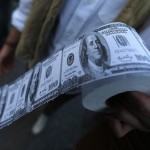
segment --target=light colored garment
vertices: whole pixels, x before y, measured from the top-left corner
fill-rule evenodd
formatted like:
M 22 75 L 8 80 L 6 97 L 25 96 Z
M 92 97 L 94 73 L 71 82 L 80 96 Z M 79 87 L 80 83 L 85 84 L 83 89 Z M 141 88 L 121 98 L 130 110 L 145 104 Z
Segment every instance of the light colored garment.
M 60 18 L 58 27 L 55 36 L 53 37 L 52 46 L 50 46 L 52 49 L 57 50 L 63 46 L 74 40 L 80 36 L 92 30 L 97 27 L 113 21 L 120 12 L 124 6 L 128 1 L 129 0 L 121 0 L 123 1 L 118 0 L 114 0 L 114 1 L 110 0 L 104 1 L 106 0 L 77 0 L 75 1 L 65 0 L 62 8 L 60 14 Z M 16 27 L 19 31 L 22 31 L 24 27 L 25 22 L 29 14 L 31 8 L 32 0 L 20 0 L 19 6 L 14 12 L 12 16 L 12 25 Z
M 25 20 L 26 21 L 31 9 L 32 0 L 20 0 L 18 8 L 14 11 L 12 15 L 12 19 L 11 24 L 17 28 L 20 32 L 22 32 L 25 24 Z
M 112 22 L 117 16 L 129 0 L 121 0 L 123 1 L 117 0 L 91 0 L 80 0 L 74 1 L 66 0 L 66 2 L 60 13 L 60 18 L 58 28 L 56 33 L 53 39 L 52 46 L 49 46 L 53 49 L 56 50 L 60 48 L 65 45 L 90 31 L 91 31 L 99 26 Z
M 76 39 L 82 35 L 89 32 L 95 28 L 96 28 L 107 23 L 113 22 L 117 16 L 128 2 L 128 0 L 106 0 L 78 0 L 74 1 L 68 0 L 64 0 L 64 4 L 61 10 L 60 11 L 59 23 L 56 31 L 54 35 L 49 39 L 48 44 L 48 48 L 49 52 L 54 53 L 63 46 Z M 34 36 L 32 37 L 30 32 L 33 30 L 30 26 L 30 30 L 27 30 L 33 21 L 33 24 L 35 19 L 30 18 L 30 23 L 28 20 L 28 25 L 26 31 L 28 31 L 28 37 L 26 32 L 23 37 L 22 40 L 19 45 L 21 47 L 17 48 L 22 51 L 19 56 L 22 56 L 22 58 L 29 59 L 30 65 L 31 66 L 36 63 L 41 55 L 38 55 L 43 51 L 47 50 L 43 48 L 45 44 L 45 41 L 47 41 L 47 36 L 45 32 L 49 33 L 48 26 L 45 29 L 45 25 L 41 26 L 42 27 L 41 31 L 35 31 L 41 34 L 39 34 L 40 37 L 37 36 L 37 40 L 33 41 L 32 41 L 35 34 L 32 34 Z M 24 27 L 24 24 L 26 20 L 31 8 L 32 0 L 20 0 L 20 2 L 19 6 L 15 11 L 13 14 L 12 19 L 12 24 L 20 31 L 22 31 Z M 150 42 L 150 37 L 147 38 L 147 29 L 148 29 L 150 25 L 148 25 L 141 33 L 142 37 L 146 44 L 150 49 L 149 40 Z M 45 19 L 46 25 L 49 25 L 48 24 L 48 18 Z M 49 24 L 50 25 L 54 22 L 50 23 Z M 41 51 L 37 53 L 36 54 L 37 51 Z

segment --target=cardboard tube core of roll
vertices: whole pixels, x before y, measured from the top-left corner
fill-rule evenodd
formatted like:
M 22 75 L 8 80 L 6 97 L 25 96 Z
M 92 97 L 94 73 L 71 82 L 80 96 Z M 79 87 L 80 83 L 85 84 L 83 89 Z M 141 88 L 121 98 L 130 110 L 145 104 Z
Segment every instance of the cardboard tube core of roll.
M 92 111 L 102 111 L 108 107 L 106 104 L 107 99 L 108 99 L 111 97 L 124 92 L 134 91 L 138 91 L 150 94 L 150 76 L 148 72 L 146 73 L 141 72 L 141 73 L 128 74 L 124 75 L 120 75 L 113 77 L 109 77 L 104 79 L 98 80 L 94 80 L 96 81 L 86 84 L 82 85 L 82 102 L 84 107 Z

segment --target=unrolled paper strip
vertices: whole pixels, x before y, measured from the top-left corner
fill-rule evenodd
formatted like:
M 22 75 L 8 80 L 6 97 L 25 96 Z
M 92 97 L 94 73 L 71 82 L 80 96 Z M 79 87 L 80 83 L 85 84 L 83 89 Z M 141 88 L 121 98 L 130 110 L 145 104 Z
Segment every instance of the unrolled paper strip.
M 3 86 L 0 90 L 0 126 L 1 128 L 10 124 L 27 113 L 32 111 L 43 104 L 54 99 L 58 96 L 82 85 L 83 99 L 83 105 L 87 108 L 94 111 L 100 111 L 107 107 L 106 100 L 112 96 L 122 92 L 131 91 L 140 91 L 150 93 L 148 89 L 150 86 L 150 51 L 146 47 L 143 41 L 133 28 L 130 27 L 123 23 L 118 22 L 105 25 L 98 28 L 93 31 L 88 33 L 77 40 L 67 45 L 56 53 L 35 65 L 35 66 L 15 81 L 8 85 Z

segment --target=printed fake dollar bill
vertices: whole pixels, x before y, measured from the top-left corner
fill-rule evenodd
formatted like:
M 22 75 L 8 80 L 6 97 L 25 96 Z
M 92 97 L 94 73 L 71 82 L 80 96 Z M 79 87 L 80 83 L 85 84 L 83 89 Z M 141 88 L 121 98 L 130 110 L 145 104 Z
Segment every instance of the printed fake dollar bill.
M 6 102 L 7 95 L 8 89 L 8 85 L 5 85 L 5 86 L 1 88 L 1 92 L 0 101 L 0 120 L 1 120 L 2 114 L 3 114 Z M 2 121 L 0 121 L 0 122 L 1 122 Z
M 6 101 L 6 102 L 3 113 L 1 119 L 1 126 L 4 126 L 11 123 L 13 119 L 15 113 L 17 101 L 18 101 L 18 96 L 20 88 L 22 82 L 22 78 L 17 79 L 16 81 L 9 85 L 8 90 Z
M 33 71 L 32 69 L 30 70 L 26 73 L 24 74 L 20 88 L 19 93 L 18 100 L 16 106 L 14 117 L 14 121 L 15 120 L 21 117 L 25 114 L 26 114 L 27 102 L 29 90 L 31 80 Z
M 35 94 L 35 99 L 34 103 L 32 103 L 34 109 L 44 103 L 54 99 L 55 98 L 60 94 L 60 76 L 61 72 L 62 58 L 62 51 L 60 51 L 58 52 L 52 56 L 44 60 L 41 64 L 41 70 L 39 82 L 36 95 Z
M 90 83 L 97 83 L 98 89 L 107 82 L 111 81 L 112 77 L 115 77 L 115 83 L 122 79 L 122 77 L 126 78 L 132 77 L 133 80 L 135 74 L 137 80 L 140 73 L 150 72 L 150 52 L 143 41 L 134 29 L 126 25 L 127 24 L 116 22 L 118 23 L 113 23 L 102 26 L 84 35 L 75 41 L 63 47 L 61 50 L 42 61 L 38 63 L 25 74 L 8 86 L 4 86 L 0 91 L 0 126 L 2 127 L 9 124 L 22 116 L 27 113 L 35 109 L 45 103 L 55 99 L 58 96 L 80 86 L 84 85 L 90 85 L 92 86 L 87 88 L 90 94 L 91 87 L 95 86 Z M 145 86 L 146 88 L 145 82 L 141 82 L 141 88 Z M 98 93 L 95 97 L 99 98 L 102 93 Z M 118 94 L 117 89 L 116 90 L 116 94 Z M 135 87 L 136 85 L 132 86 Z

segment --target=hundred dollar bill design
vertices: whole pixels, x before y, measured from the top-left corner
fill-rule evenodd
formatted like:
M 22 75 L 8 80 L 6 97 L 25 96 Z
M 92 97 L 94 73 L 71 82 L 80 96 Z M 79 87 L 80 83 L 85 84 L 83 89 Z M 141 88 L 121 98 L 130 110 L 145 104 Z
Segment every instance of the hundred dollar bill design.
M 19 78 L 18 80 L 13 83 L 9 85 L 8 90 L 6 101 L 5 107 L 1 118 L 1 126 L 4 126 L 11 123 L 13 119 L 16 107 L 17 102 L 18 100 L 18 96 L 22 80 L 22 78 Z
M 113 23 L 101 27 L 83 36 L 76 41 L 65 47 L 63 51 L 62 74 L 61 76 L 62 92 L 66 91 L 87 82 L 108 77 L 115 76 L 119 74 L 131 73 L 135 72 L 144 71 L 150 71 L 150 53 L 148 49 L 141 43 L 142 41 L 138 35 L 135 30 L 123 23 Z
M 0 90 L 0 116 L 1 118 L 2 110 L 3 106 L 5 101 L 2 102 L 2 91 L 3 87 L 1 87 Z
M 143 41 L 133 28 L 130 27 L 123 23 L 113 23 L 100 27 L 82 38 L 85 39 L 86 47 L 89 47 L 88 58 L 88 63 L 84 66 L 88 66 L 88 72 L 85 68 L 85 72 L 91 76 L 95 77 L 95 81 L 92 80 L 91 83 L 86 84 L 82 86 L 83 98 L 83 106 L 91 110 L 98 111 L 103 108 L 107 107 L 105 103 L 106 99 L 119 93 L 120 92 L 131 91 L 135 90 L 145 92 L 150 92 L 144 87 L 148 87 L 147 83 L 149 76 L 148 78 L 147 74 L 150 70 L 150 51 L 146 47 Z M 141 83 L 137 82 L 139 78 Z M 143 79 L 147 80 L 146 83 Z M 100 75 L 100 71 L 102 74 Z M 128 83 L 132 83 L 129 85 Z
M 59 93 L 60 89 L 59 90 L 60 82 L 61 67 L 62 61 L 62 52 L 61 50 L 52 56 L 44 60 L 41 64 L 41 70 L 39 83 L 34 103 L 32 103 L 34 109 L 35 108 L 39 106 L 44 103 L 54 99 L 56 97 L 61 93 Z
M 113 24 L 106 25 L 101 27 L 86 35 L 82 38 L 82 40 L 80 48 L 80 58 L 83 69 L 85 73 L 92 77 L 96 79 L 105 78 L 111 76 L 133 72 L 137 72 L 145 70 L 145 71 L 149 71 L 150 67 L 150 53 L 148 49 L 141 43 L 141 38 L 137 39 L 137 37 L 133 32 L 132 28 L 129 28 L 126 24 L 120 23 L 111 23 Z
M 16 106 L 16 108 L 14 116 L 14 120 L 18 119 L 19 118 L 25 114 L 26 113 L 27 101 L 29 90 L 31 79 L 33 71 L 32 69 L 30 70 L 26 73 L 24 74 L 21 85 L 19 93 L 18 100 Z
M 50 56 L 44 60 L 36 64 L 31 70 L 21 77 L 8 87 L 4 86 L 1 91 L 2 91 L 0 103 L 0 121 L 1 127 L 7 125 L 13 121 L 12 118 L 14 118 L 14 121 L 26 113 L 31 111 L 35 109 L 45 103 L 55 98 L 60 95 L 80 86 L 85 87 L 85 97 L 88 97 L 88 94 L 93 93 L 94 89 L 96 94 L 91 98 L 83 104 L 88 103 L 88 110 L 91 106 L 95 106 L 97 110 L 102 109 L 103 105 L 98 105 L 101 101 L 104 103 L 106 99 L 104 98 L 108 97 L 108 90 L 105 89 L 107 83 L 116 83 L 114 84 L 109 84 L 109 92 L 117 95 L 120 90 L 120 85 L 126 88 L 122 88 L 122 92 L 125 92 L 129 85 L 126 83 L 129 81 L 133 83 L 131 90 L 137 89 L 143 92 L 147 92 L 146 87 L 150 87 L 150 82 L 146 82 L 143 78 L 146 73 L 146 79 L 150 79 L 149 73 L 150 71 L 150 52 L 143 41 L 134 29 L 123 23 L 115 22 L 117 23 L 112 23 L 99 27 L 91 32 L 84 35 L 75 41 L 65 46 L 60 50 L 56 53 Z M 111 85 L 115 85 L 116 89 L 113 93 Z M 99 92 L 103 85 L 103 92 L 101 93 Z M 138 81 L 138 89 L 136 86 L 136 81 Z M 133 81 L 136 76 L 136 80 L 134 83 Z M 96 92 L 95 86 L 98 90 Z M 109 97 L 113 95 L 109 94 Z M 143 80 L 138 80 L 139 78 Z M 120 80 L 121 82 L 117 81 Z
M 5 86 L 1 88 L 1 92 L 0 101 L 0 118 L 1 118 L 3 113 L 6 102 L 6 100 L 8 89 L 8 85 L 5 85 Z
M 26 111 L 29 112 L 33 110 L 33 106 L 36 101 L 36 97 L 37 91 L 39 87 L 39 83 L 41 78 L 41 62 L 37 64 L 33 69 L 33 75 L 32 75 L 30 84 L 29 91 L 27 99 Z
M 61 82 L 61 91 L 62 93 L 66 92 L 71 89 L 77 86 L 79 86 L 84 82 L 88 81 L 92 79 L 92 77 L 91 77 L 85 73 L 80 62 L 80 50 L 79 52 L 81 40 L 79 40 L 67 46 L 63 49 L 63 58 L 62 65 Z
M 146 70 L 144 71 L 149 71 L 150 67 L 150 53 L 148 49 L 140 42 L 142 42 L 141 38 L 137 37 L 135 34 L 135 29 L 133 32 L 133 29 L 125 24 L 121 23 L 111 23 L 113 24 L 106 25 L 94 31 L 97 32 L 104 38 L 107 43 L 107 47 L 103 40 L 101 40 L 102 45 L 105 47 L 106 53 L 106 60 L 103 61 L 104 65 L 106 69 L 110 74 L 107 75 L 116 75 L 122 73 L 136 72 Z M 134 31 L 134 35 L 133 33 Z

